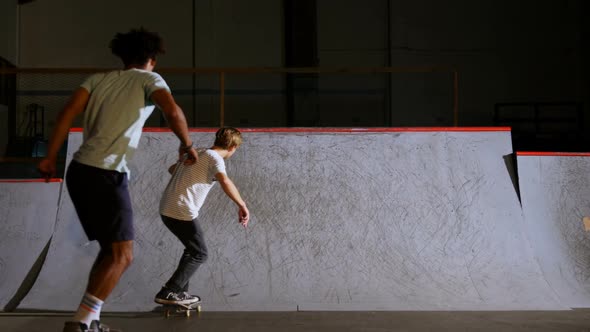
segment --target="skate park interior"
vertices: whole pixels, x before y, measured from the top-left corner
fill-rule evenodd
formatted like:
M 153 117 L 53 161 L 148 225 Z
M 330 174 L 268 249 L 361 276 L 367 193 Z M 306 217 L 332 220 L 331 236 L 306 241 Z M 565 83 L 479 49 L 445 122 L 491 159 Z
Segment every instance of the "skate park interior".
M 38 177 L 34 164 L 42 157 L 56 116 L 71 92 L 91 72 L 120 67 L 106 45 L 114 33 L 141 25 L 162 33 L 168 50 L 158 61 L 159 69 L 186 115 L 194 145 L 208 147 L 218 126 L 235 126 L 243 132 L 244 144 L 227 163 L 228 174 L 240 189 L 253 216 L 247 230 L 237 225 L 234 205 L 217 185 L 211 192 L 199 217 L 210 247 L 210 256 L 191 281 L 191 291 L 203 297 L 203 311 L 198 317 L 165 319 L 152 299 L 180 258 L 182 246 L 161 223 L 157 208 L 178 143 L 157 110 L 149 119 L 131 165 L 130 184 L 136 231 L 134 261 L 103 307 L 105 323 L 125 331 L 252 330 L 319 331 L 590 331 L 590 235 L 582 220 L 590 214 L 590 157 L 588 125 L 590 23 L 582 19 L 590 7 L 582 0 L 558 5 L 551 1 L 494 2 L 484 5 L 458 0 L 447 6 L 432 0 L 417 3 L 391 0 L 360 2 L 289 1 L 180 1 L 162 6 L 151 0 L 124 4 L 108 0 L 97 6 L 71 0 L 59 0 L 59 5 L 36 1 L 0 5 L 4 46 L 0 45 L 0 207 L 0 331 L 59 330 L 78 305 L 99 246 L 84 238 L 62 176 L 83 136 L 77 122 L 60 152 L 58 175 L 47 183 Z M 112 18 L 106 26 L 100 15 Z M 117 14 L 107 8 L 122 7 Z

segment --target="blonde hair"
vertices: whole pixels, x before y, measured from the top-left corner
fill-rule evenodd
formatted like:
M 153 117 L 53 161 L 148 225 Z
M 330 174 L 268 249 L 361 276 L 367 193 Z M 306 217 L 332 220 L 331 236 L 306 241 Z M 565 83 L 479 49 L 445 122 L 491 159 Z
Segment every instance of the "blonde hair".
M 234 146 L 239 147 L 242 142 L 241 132 L 237 129 L 232 127 L 223 127 L 216 132 L 216 136 L 214 144 L 216 146 L 227 150 Z

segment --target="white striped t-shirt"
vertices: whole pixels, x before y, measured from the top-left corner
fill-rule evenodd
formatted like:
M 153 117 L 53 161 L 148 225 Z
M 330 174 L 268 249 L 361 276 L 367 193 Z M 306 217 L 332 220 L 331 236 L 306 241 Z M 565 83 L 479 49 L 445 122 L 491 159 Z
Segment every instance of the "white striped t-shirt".
M 198 161 L 192 165 L 186 165 L 182 162 L 177 163 L 176 167 L 160 201 L 160 214 L 175 219 L 189 221 L 196 218 L 205 200 L 207 195 L 214 184 L 216 173 L 226 173 L 224 160 L 216 151 L 209 149 L 200 149 L 198 152 Z

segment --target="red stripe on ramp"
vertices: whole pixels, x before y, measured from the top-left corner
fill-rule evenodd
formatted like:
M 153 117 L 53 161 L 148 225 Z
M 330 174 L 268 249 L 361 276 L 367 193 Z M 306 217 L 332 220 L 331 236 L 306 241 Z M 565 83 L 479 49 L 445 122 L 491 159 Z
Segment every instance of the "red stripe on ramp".
M 312 133 L 367 133 L 390 132 L 503 132 L 510 131 L 511 127 L 385 127 L 363 128 L 357 128 L 311 127 L 299 127 L 295 128 L 279 127 L 274 127 L 270 128 L 237 128 L 243 132 L 266 132 L 289 133 L 303 133 L 307 132 Z M 168 127 L 149 127 L 143 129 L 143 132 L 172 132 Z M 189 132 L 215 132 L 220 128 L 189 128 Z M 71 128 L 69 132 L 83 132 L 82 128 Z
M 517 156 L 553 156 L 572 157 L 590 157 L 590 153 L 588 152 L 532 152 L 524 151 L 522 152 L 516 152 Z

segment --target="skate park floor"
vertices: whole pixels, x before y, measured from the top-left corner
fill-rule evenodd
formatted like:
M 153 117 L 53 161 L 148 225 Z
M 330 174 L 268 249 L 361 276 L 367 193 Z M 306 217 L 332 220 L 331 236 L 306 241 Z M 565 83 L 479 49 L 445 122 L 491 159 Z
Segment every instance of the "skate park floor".
M 292 332 L 299 331 L 339 331 L 369 331 L 373 332 L 386 331 L 466 331 L 495 332 L 499 331 L 514 332 L 518 331 L 553 332 L 590 332 L 590 309 L 580 309 L 565 311 L 435 311 L 431 312 L 419 311 L 335 312 L 207 312 L 205 308 L 198 316 L 165 318 L 162 313 L 104 313 L 101 320 L 111 327 L 127 332 L 140 331 L 144 332 L 169 331 L 181 332 L 188 331 L 214 331 L 218 332 L 229 331 L 274 331 Z M 0 316 L 0 331 L 12 332 L 61 331 L 64 321 L 71 319 L 71 313 L 5 313 Z

